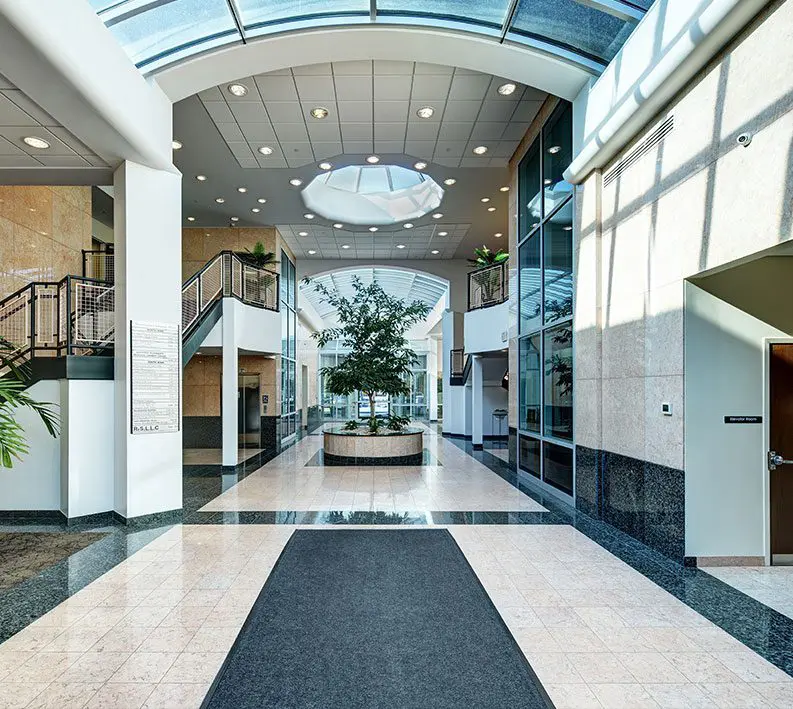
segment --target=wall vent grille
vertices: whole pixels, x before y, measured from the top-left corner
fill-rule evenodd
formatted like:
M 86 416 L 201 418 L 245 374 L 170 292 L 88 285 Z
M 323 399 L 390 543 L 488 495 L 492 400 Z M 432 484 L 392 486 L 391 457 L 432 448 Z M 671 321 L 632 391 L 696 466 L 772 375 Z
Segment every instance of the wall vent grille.
M 647 135 L 638 145 L 617 162 L 617 164 L 604 175 L 603 181 L 604 187 L 608 187 L 612 182 L 622 175 L 643 156 L 649 152 L 659 144 L 674 129 L 674 114 L 670 114 L 650 132 Z

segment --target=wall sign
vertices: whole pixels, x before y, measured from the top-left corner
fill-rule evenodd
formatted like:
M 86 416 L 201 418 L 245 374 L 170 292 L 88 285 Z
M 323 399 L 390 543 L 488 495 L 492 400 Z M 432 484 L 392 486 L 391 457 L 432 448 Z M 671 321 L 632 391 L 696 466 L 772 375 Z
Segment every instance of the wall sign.
M 761 424 L 763 421 L 762 416 L 724 416 L 724 424 Z
M 131 434 L 171 433 L 180 431 L 181 418 L 179 389 L 181 373 L 180 340 L 180 330 L 179 325 L 138 322 L 130 322 L 131 379 Z

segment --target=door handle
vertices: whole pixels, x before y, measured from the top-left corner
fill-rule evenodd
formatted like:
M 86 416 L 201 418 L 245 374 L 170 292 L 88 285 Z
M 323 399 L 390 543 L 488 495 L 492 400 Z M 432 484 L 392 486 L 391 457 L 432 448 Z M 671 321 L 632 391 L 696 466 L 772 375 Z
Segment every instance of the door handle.
M 777 469 L 779 465 L 793 464 L 793 460 L 787 460 L 781 455 L 772 450 L 768 452 L 768 469 L 772 471 Z

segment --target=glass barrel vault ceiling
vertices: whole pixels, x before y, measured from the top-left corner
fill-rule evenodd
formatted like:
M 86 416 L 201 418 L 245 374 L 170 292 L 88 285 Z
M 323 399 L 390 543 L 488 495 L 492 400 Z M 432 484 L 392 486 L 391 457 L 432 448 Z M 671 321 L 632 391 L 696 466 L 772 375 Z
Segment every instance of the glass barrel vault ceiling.
M 360 24 L 404 24 L 463 30 L 490 37 L 497 41 L 537 47 L 598 73 L 613 58 L 653 0 L 87 0 L 110 29 L 138 67 L 148 73 L 191 56 L 221 46 L 249 40 L 259 36 L 314 27 Z

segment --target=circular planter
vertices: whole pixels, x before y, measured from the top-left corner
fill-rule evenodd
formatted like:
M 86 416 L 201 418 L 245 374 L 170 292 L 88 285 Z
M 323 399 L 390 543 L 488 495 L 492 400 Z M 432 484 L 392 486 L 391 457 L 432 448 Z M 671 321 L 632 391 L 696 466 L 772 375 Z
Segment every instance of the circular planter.
M 325 465 L 373 465 L 377 466 L 398 465 L 421 465 L 423 457 L 423 430 L 414 428 L 406 428 L 401 431 L 385 431 L 374 435 L 367 432 L 349 431 L 338 428 L 323 431 L 324 450 L 323 457 Z

